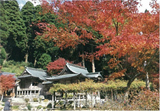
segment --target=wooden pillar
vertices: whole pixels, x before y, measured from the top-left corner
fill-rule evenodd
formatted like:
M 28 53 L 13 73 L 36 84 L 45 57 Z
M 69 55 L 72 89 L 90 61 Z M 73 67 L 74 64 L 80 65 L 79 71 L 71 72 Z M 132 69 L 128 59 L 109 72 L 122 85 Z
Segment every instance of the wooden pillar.
M 91 92 L 91 108 L 93 108 L 93 92 Z
M 15 88 L 13 88 L 12 93 L 13 94 L 12 96 L 14 99 L 15 95 Z
M 85 92 L 86 94 L 86 108 L 87 106 L 87 91 Z
M 53 104 L 54 97 L 52 93 L 52 110 L 53 108 L 54 102 Z
M 74 105 L 74 110 L 76 110 L 76 105 L 75 96 L 75 92 L 73 93 Z
M 80 95 L 79 93 L 78 103 L 78 107 L 80 107 Z
M 65 92 L 65 106 L 66 108 L 67 100 L 67 92 Z
M 111 97 L 113 101 L 113 90 L 111 90 Z
M 55 92 L 53 92 L 52 97 L 52 109 L 56 108 L 55 107 Z

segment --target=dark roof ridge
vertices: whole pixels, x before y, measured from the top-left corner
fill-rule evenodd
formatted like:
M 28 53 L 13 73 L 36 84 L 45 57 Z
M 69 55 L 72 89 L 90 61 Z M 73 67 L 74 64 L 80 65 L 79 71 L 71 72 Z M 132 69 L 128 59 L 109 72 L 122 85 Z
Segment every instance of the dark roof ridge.
M 49 76 L 52 77 L 63 76 L 59 74 L 57 75 Z M 71 75 L 69 74 L 75 75 L 71 73 L 67 74 L 62 74 L 65 75 Z
M 101 72 L 90 72 L 85 75 L 87 75 L 96 74 Z
M 6 72 L 2 71 L 1 73 L 7 73 L 11 74 L 15 74 L 17 73 Z
M 30 67 L 25 66 L 26 70 L 27 68 L 36 70 L 41 71 L 47 72 L 46 71 L 46 70 L 36 68 Z
M 74 64 L 66 62 L 66 64 L 68 64 L 82 69 L 88 69 L 86 68 L 85 67 Z

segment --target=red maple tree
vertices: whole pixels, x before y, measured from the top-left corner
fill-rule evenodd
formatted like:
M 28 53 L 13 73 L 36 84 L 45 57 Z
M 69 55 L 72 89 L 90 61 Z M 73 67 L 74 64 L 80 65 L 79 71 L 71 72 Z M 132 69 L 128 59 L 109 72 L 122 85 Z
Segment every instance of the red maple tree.
M 3 94 L 10 89 L 14 88 L 15 84 L 15 80 L 14 75 L 8 74 L 10 75 L 1 75 L 0 78 L 0 89 L 2 94 L 1 101 L 3 100 Z
M 54 61 L 55 62 L 50 62 L 47 66 L 47 68 L 46 66 L 47 70 L 50 74 L 54 74 L 54 75 L 59 73 L 64 67 L 66 64 L 66 60 L 64 58 L 60 58 Z
M 56 75 L 59 74 L 66 64 L 68 61 L 68 63 L 72 63 L 72 61 L 65 60 L 64 58 L 59 58 L 53 62 L 51 62 L 46 66 L 48 67 L 46 67 L 48 72 L 52 75 Z M 81 63 L 79 63 L 75 65 L 81 66 Z
M 144 67 L 144 61 L 147 61 L 147 66 L 151 66 L 155 61 L 156 63 L 155 55 L 157 55 L 158 50 L 159 46 L 159 37 L 158 39 L 159 31 L 159 5 L 156 0 L 153 0 L 150 5 L 154 9 L 152 12 L 142 13 L 138 13 L 138 7 L 139 2 L 135 0 L 127 0 L 123 1 L 117 0 L 107 0 L 101 1 L 97 0 L 77 1 L 66 1 L 62 3 L 53 0 L 54 8 L 58 7 L 59 11 L 54 12 L 59 15 L 59 19 L 64 21 L 65 23 L 72 24 L 73 28 L 72 32 L 76 35 L 74 36 L 71 35 L 67 37 L 62 32 L 60 35 L 61 40 L 59 43 L 63 46 L 63 43 L 72 45 L 76 45 L 74 41 L 75 40 L 79 42 L 79 37 L 75 33 L 75 30 L 77 30 L 77 27 L 82 27 L 84 30 L 88 27 L 92 27 L 92 29 L 99 32 L 103 37 L 99 39 L 92 38 L 96 42 L 101 44 L 97 48 L 100 50 L 96 52 L 97 57 L 100 57 L 104 55 L 110 55 L 112 57 L 108 63 L 110 68 L 114 68 L 116 72 L 111 74 L 110 78 L 120 77 L 125 75 L 129 80 L 128 84 L 126 89 L 128 89 L 135 78 L 142 74 L 145 74 Z M 42 6 L 45 11 L 47 10 L 47 6 L 42 4 Z M 72 39 L 67 40 L 70 36 L 73 37 Z M 70 32 L 66 30 L 67 33 Z M 50 37 L 55 37 L 54 35 Z M 60 40 L 58 37 L 56 39 Z M 53 8 L 51 4 L 50 6 Z

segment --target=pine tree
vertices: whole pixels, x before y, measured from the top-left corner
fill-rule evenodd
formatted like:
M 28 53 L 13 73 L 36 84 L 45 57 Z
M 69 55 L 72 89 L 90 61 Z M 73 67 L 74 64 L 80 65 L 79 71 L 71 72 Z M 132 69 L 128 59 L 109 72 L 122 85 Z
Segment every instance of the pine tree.
M 6 48 L 7 46 L 7 53 L 8 51 L 11 55 L 11 59 L 17 60 L 20 61 L 22 59 L 23 55 L 22 51 L 24 51 L 26 47 L 26 43 L 25 45 L 27 39 L 26 32 L 25 33 L 26 29 L 24 23 L 21 16 L 20 11 L 18 4 L 16 0 L 11 0 L 13 1 L 3 1 L 3 6 L 6 12 L 7 19 L 9 20 L 7 24 L 8 26 L 8 31 L 9 35 L 7 39 L 8 42 Z
M 29 0 L 22 8 L 21 12 L 23 21 L 24 21 L 26 29 L 26 34 L 27 38 L 26 36 L 26 41 L 24 41 L 25 46 L 26 46 L 24 50 L 25 54 L 25 62 L 27 63 L 28 62 L 29 50 L 29 49 L 32 44 L 32 42 L 34 38 L 33 35 L 34 37 L 34 29 L 33 31 L 31 25 L 34 18 L 34 13 L 33 15 L 34 6 L 33 5 Z
M 8 31 L 7 28 L 8 30 L 8 25 L 7 24 L 8 20 L 6 14 L 7 13 L 4 8 L 3 6 L 3 2 L 1 0 L 0 5 L 0 43 L 2 46 L 6 46 L 7 42 L 8 35 L 9 36 Z

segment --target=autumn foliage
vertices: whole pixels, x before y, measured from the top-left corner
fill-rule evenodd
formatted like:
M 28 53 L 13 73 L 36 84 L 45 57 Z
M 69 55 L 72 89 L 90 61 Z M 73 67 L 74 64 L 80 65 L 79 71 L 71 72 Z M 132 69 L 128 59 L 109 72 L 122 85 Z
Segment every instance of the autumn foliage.
M 69 47 L 69 46 L 73 47 L 83 41 L 85 41 L 85 38 L 94 40 L 94 42 L 98 43 L 97 50 L 95 54 L 97 57 L 101 57 L 105 55 L 110 55 L 111 59 L 108 62 L 110 68 L 116 71 L 112 74 L 111 74 L 110 78 L 115 78 L 125 76 L 130 80 L 128 87 L 133 82 L 135 78 L 147 72 L 151 72 L 152 68 L 149 69 L 149 67 L 155 66 L 157 69 L 158 67 L 152 64 L 157 64 L 157 59 L 159 44 L 159 13 L 158 8 L 159 10 L 159 5 L 156 0 L 153 0 L 150 4 L 154 11 L 143 13 L 139 13 L 137 9 L 139 2 L 135 0 L 107 0 L 101 1 L 97 0 L 77 1 L 63 1 L 63 3 L 55 0 L 53 0 L 50 5 L 46 4 L 42 4 L 43 9 L 45 14 L 48 9 L 54 8 L 59 9 L 58 11 L 52 10 L 53 13 L 57 14 L 60 20 L 68 24 L 68 29 L 62 29 L 58 30 L 54 27 L 50 28 L 50 32 L 46 32 L 46 36 L 44 37 L 54 38 L 58 46 L 63 47 Z M 97 32 L 103 36 L 98 39 L 90 32 L 86 30 L 90 27 Z M 84 34 L 82 30 L 80 36 L 77 35 L 76 31 L 80 29 L 84 29 Z M 147 61 L 147 65 L 144 69 L 144 61 Z
M 50 73 L 58 74 L 64 67 L 66 64 L 66 60 L 64 58 L 60 58 L 54 61 L 55 62 L 50 62 L 47 66 L 47 71 Z
M 10 89 L 14 88 L 15 84 L 15 80 L 14 75 L 10 75 L 12 74 L 8 75 L 1 75 L 0 78 L 0 88 L 3 94 L 3 92 L 5 92 Z

